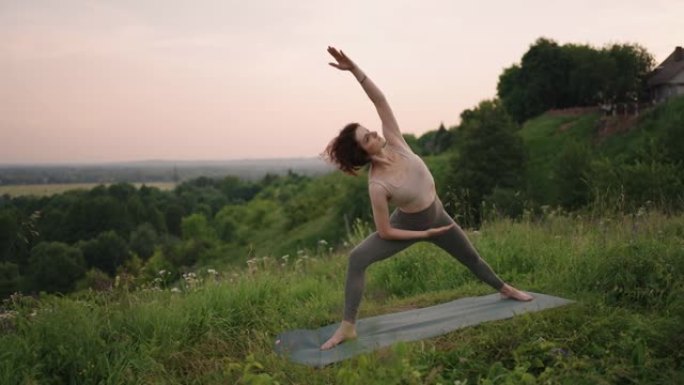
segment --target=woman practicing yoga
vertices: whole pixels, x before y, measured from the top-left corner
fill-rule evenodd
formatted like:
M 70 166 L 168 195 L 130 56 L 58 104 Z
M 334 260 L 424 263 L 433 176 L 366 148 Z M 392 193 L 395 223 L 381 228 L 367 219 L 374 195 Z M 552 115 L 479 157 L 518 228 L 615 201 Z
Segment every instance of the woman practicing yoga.
M 357 123 L 348 124 L 326 148 L 325 155 L 342 171 L 356 176 L 357 170 L 369 163 L 369 191 L 376 231 L 352 250 L 349 259 L 345 293 L 345 303 L 343 321 L 331 338 L 320 347 L 324 350 L 329 349 L 348 339 L 356 338 L 355 322 L 364 287 L 365 270 L 370 264 L 388 258 L 418 241 L 429 241 L 442 248 L 465 265 L 480 279 L 500 292 L 503 297 L 529 302 L 533 297 L 504 283 L 480 257 L 462 230 L 445 211 L 436 193 L 433 177 L 421 158 L 414 154 L 403 138 L 392 111 L 384 95 L 357 65 L 342 52 L 328 46 L 328 51 L 337 62 L 329 65 L 343 71 L 351 71 L 375 106 L 381 120 L 383 137 Z M 389 202 L 397 207 L 390 217 Z

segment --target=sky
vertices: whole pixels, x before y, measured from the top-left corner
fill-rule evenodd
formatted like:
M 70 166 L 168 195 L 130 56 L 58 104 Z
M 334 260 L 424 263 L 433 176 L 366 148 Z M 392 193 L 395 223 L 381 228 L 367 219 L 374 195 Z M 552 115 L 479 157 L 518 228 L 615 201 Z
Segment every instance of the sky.
M 403 132 L 418 136 L 443 124 L 448 127 L 458 124 L 460 112 L 496 95 L 496 85 L 502 70 L 516 63 L 539 36 L 565 43 L 588 44 L 598 48 L 613 43 L 638 43 L 647 49 L 659 63 L 684 42 L 684 30 L 681 26 L 684 4 L 681 0 L 577 0 L 572 2 L 549 0 L 494 1 L 424 0 L 335 1 L 321 0 L 208 0 L 204 1 L 142 0 L 1 0 L 0 5 L 0 164 L 94 163 L 147 160 L 214 160 L 303 157 L 316 157 L 345 124 L 356 121 L 373 130 L 381 128 L 375 110 L 351 74 L 328 66 L 327 45 L 338 47 L 354 60 L 387 96 Z

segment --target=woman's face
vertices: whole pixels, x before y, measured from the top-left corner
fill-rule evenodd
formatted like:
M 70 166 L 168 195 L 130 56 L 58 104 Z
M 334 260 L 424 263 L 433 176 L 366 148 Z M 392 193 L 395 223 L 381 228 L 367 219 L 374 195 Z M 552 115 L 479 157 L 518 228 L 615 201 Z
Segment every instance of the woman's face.
M 375 155 L 380 153 L 382 149 L 385 145 L 386 140 L 380 136 L 375 131 L 371 132 L 366 128 L 360 125 L 356 128 L 355 137 L 357 142 L 366 152 L 369 156 Z

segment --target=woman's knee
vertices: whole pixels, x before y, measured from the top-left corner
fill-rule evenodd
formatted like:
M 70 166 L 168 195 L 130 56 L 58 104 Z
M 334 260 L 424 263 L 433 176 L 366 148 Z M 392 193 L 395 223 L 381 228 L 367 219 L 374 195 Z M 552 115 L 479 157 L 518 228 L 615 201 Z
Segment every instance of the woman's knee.
M 360 247 L 356 247 L 350 252 L 349 257 L 349 268 L 353 270 L 364 270 L 367 266 L 367 261 L 366 253 Z

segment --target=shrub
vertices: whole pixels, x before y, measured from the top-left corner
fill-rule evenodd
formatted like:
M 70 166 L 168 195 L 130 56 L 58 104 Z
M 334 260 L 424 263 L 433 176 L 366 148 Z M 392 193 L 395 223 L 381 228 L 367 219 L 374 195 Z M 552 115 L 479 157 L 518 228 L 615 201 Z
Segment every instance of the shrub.
M 65 293 L 71 291 L 76 280 L 83 276 L 85 272 L 85 265 L 83 256 L 80 249 L 58 242 L 41 242 L 32 249 L 28 267 L 31 289 L 49 292 L 58 292 Z

